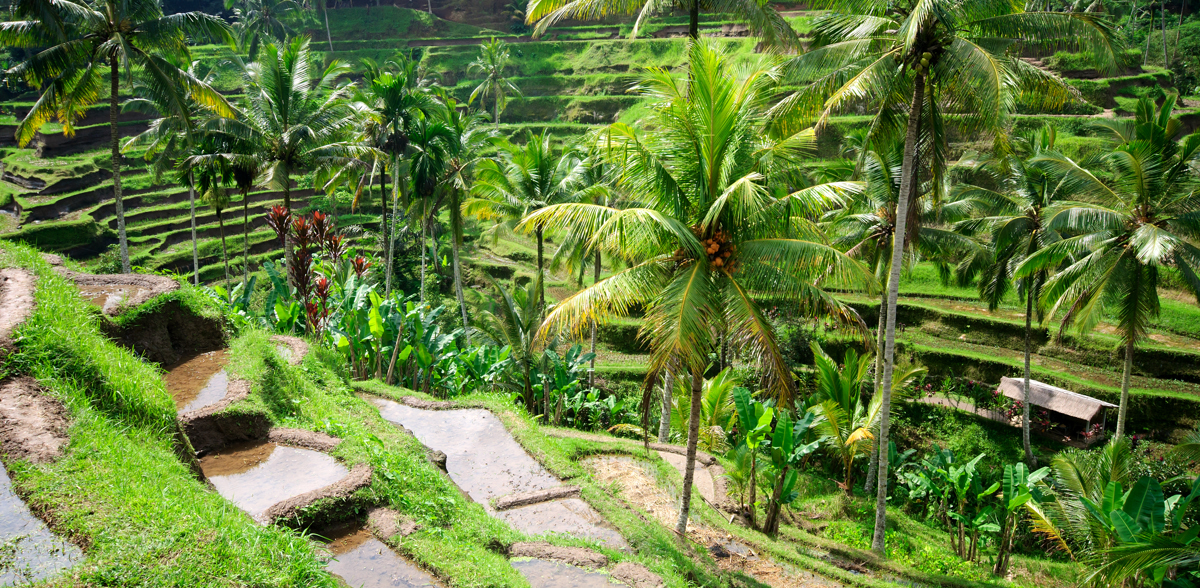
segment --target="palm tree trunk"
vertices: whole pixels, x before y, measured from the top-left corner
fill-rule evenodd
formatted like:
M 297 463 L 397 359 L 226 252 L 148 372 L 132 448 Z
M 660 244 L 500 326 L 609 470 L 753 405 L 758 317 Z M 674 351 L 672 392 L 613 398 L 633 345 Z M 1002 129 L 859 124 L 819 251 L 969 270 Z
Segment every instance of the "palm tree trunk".
M 1032 289 L 1027 289 L 1026 296 L 1027 300 L 1025 330 L 1023 411 L 1022 424 L 1022 440 L 1027 464 L 1031 470 L 1036 468 L 1036 461 L 1031 449 L 1031 425 L 1030 420 L 1031 416 L 1030 397 L 1031 375 L 1031 341 L 1033 304 L 1034 294 Z
M 294 244 L 290 234 L 290 230 L 284 230 L 285 266 L 285 270 L 289 284 L 294 285 L 291 275 L 291 269 L 294 263 Z M 290 195 L 290 170 L 285 166 L 281 166 L 284 172 L 283 177 L 283 198 L 285 207 L 290 219 L 292 212 L 292 207 Z
M 427 263 L 426 258 L 427 254 L 426 231 L 426 227 L 424 211 L 422 211 L 418 221 L 421 225 L 420 240 L 420 257 L 421 263 L 420 286 L 420 300 L 423 306 L 426 299 L 426 283 Z M 424 201 L 421 205 L 424 206 Z
M 191 172 L 188 173 L 188 179 L 191 237 L 193 254 L 193 283 L 198 286 L 199 280 L 198 245 L 197 241 L 195 195 L 194 183 Z
M 757 527 L 756 518 L 757 514 L 756 509 L 757 479 L 756 480 L 757 473 L 756 469 L 757 461 L 756 448 L 752 449 L 748 447 L 751 454 L 751 463 L 750 476 L 748 481 L 749 487 L 748 516 L 751 529 Z
M 902 174 L 893 238 L 887 304 L 885 309 L 887 316 L 884 353 L 884 371 L 881 384 L 881 414 L 878 439 L 879 451 L 875 525 L 871 549 L 881 556 L 885 555 L 886 505 L 888 490 L 888 456 L 886 451 L 890 420 L 891 388 L 894 365 L 896 306 L 910 200 L 914 184 L 917 180 L 918 172 L 917 166 L 918 142 L 924 98 L 925 76 L 917 75 L 915 82 L 903 155 Z
M 1148 56 L 1153 30 L 1154 23 L 1153 14 L 1153 3 L 1151 2 L 1148 9 L 1149 22 L 1147 32 L 1146 45 L 1143 54 L 1143 68 L 1148 62 Z
M 688 37 L 694 40 L 699 39 L 699 0 L 693 0 L 693 1 L 689 9 L 689 30 Z
M 880 386 L 882 378 L 886 323 L 887 289 L 886 286 L 882 295 L 878 312 L 877 337 L 873 394 L 881 394 Z M 864 492 L 868 493 L 875 484 L 878 470 L 880 447 L 877 434 L 871 443 L 872 447 L 869 461 L 867 478 L 864 487 Z
M 498 90 L 494 102 L 494 126 L 497 131 L 499 130 L 499 120 L 500 104 L 501 98 Z
M 1167 46 L 1167 22 L 1165 8 L 1165 2 L 1161 11 L 1162 37 L 1163 57 L 1164 61 L 1163 66 L 1165 68 L 1169 68 L 1169 64 Z
M 538 294 L 538 311 L 542 319 L 545 319 L 544 272 L 544 235 L 542 226 L 539 225 L 536 230 L 537 246 Z
M 250 225 L 248 219 L 248 210 L 249 202 L 248 197 L 249 189 L 243 191 L 243 257 L 244 266 L 243 271 L 243 284 L 248 284 L 249 250 L 249 239 Z
M 119 129 L 117 123 L 119 110 L 118 106 L 119 98 L 119 75 L 120 71 L 118 59 L 115 55 L 110 58 L 110 108 L 111 160 L 114 198 L 118 230 L 119 247 L 123 273 L 131 273 L 131 266 L 129 254 L 121 187 L 120 166 L 121 157 L 119 143 Z
M 591 353 L 593 354 L 590 362 L 589 375 L 589 385 L 595 387 L 595 371 L 596 359 L 597 335 L 598 325 L 593 318 L 591 326 Z M 594 265 L 593 274 L 594 278 L 593 285 L 599 282 L 601 271 L 601 255 L 599 250 L 596 250 L 594 256 Z
M 327 31 L 327 38 L 329 45 L 330 50 L 331 54 L 334 51 L 328 18 L 327 10 L 327 6 L 324 0 L 318 0 L 321 4 L 325 23 L 325 27 Z
M 685 536 L 690 509 L 695 472 L 695 465 L 699 432 L 700 414 L 702 399 L 702 377 L 699 369 L 693 369 L 692 376 L 692 388 L 685 470 L 681 495 L 681 503 L 677 525 L 676 532 L 681 537 Z
M 1127 339 L 1125 349 L 1125 356 L 1121 390 L 1120 405 L 1118 409 L 1118 419 L 1115 438 L 1121 438 L 1124 436 L 1127 412 L 1129 403 L 1129 392 L 1135 343 L 1135 339 L 1132 333 L 1126 333 Z
M 453 271 L 457 301 L 460 307 L 464 331 L 467 335 L 468 344 L 470 344 L 469 321 L 462 283 L 462 276 L 460 258 L 460 251 L 462 236 L 462 215 L 457 188 L 451 188 L 451 208 L 450 213 L 451 225 Z
M 216 214 L 219 226 L 222 248 L 222 254 L 224 263 L 225 277 L 225 286 L 227 290 L 229 286 L 229 268 L 228 255 L 226 245 L 225 231 L 223 225 L 223 218 L 221 215 L 221 210 L 217 209 Z
M 665 376 L 663 394 L 661 405 L 660 426 L 659 424 L 658 439 L 658 443 L 667 443 L 669 440 L 672 405 L 672 395 L 674 383 L 674 377 L 668 365 L 668 370 Z
M 380 177 L 381 185 L 381 226 L 380 233 L 382 239 L 389 235 L 388 228 L 388 209 L 386 183 L 387 177 L 386 168 L 385 171 Z M 384 253 L 385 259 L 387 262 L 387 253 L 385 249 Z M 395 166 L 393 166 L 393 175 L 395 178 Z M 391 289 L 385 287 L 385 291 Z M 395 181 L 392 185 L 395 186 Z

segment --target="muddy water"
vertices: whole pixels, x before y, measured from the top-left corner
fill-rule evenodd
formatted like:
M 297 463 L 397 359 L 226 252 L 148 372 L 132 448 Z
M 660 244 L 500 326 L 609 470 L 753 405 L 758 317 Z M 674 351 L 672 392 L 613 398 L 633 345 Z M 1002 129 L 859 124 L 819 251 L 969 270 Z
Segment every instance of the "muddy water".
M 201 459 L 200 464 L 205 475 L 219 493 L 252 516 L 257 516 L 276 503 L 327 486 L 345 477 L 350 472 L 331 456 L 315 451 L 276 445 L 272 443 L 251 443 L 234 445 Z
M 591 571 L 564 563 L 535 559 L 516 560 L 511 563 L 529 582 L 532 588 L 609 588 L 622 585 L 613 580 L 608 574 Z
M 0 464 L 0 586 L 22 585 L 47 578 L 75 565 L 84 558 L 78 547 L 52 534 L 42 521 L 34 517 L 23 501 L 14 494 L 6 469 Z
M 145 289 L 129 284 L 109 284 L 107 285 L 76 285 L 81 296 L 100 308 L 106 313 L 111 313 L 124 304 L 124 301 L 132 299 Z
M 474 500 L 483 505 L 488 512 L 529 535 L 551 532 L 596 539 L 614 548 L 623 549 L 629 546 L 617 532 L 606 527 L 598 513 L 580 499 L 547 502 L 501 512 L 493 511 L 490 500 L 511 494 L 557 487 L 562 483 L 525 452 L 494 414 L 482 409 L 438 411 L 418 409 L 385 399 L 373 399 L 385 419 L 408 428 L 424 445 L 447 454 L 447 470 L 453 481 Z
M 225 368 L 229 358 L 228 350 L 218 350 L 194 356 L 183 361 L 170 368 L 163 378 L 168 390 L 174 398 L 179 414 L 190 412 L 215 404 L 224 398 L 228 393 L 229 377 Z
M 348 528 L 332 535 L 328 547 L 335 558 L 325 567 L 349 586 L 355 588 L 413 588 L 438 586 L 430 575 L 397 554 L 365 529 Z

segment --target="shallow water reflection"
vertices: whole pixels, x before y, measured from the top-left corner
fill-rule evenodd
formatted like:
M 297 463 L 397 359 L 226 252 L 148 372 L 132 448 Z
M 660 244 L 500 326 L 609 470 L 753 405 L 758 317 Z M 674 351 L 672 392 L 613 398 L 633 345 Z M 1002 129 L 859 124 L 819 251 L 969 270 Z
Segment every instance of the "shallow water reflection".
M 255 518 L 278 502 L 330 485 L 348 475 L 349 471 L 332 456 L 315 451 L 259 442 L 234 445 L 200 459 L 200 465 L 205 475 L 219 493 Z
M 558 487 L 563 483 L 526 453 L 494 414 L 482 409 L 448 410 L 427 410 L 415 408 L 389 400 L 376 398 L 371 400 L 379 407 L 383 418 L 408 428 L 424 445 L 447 454 L 447 470 L 453 481 L 475 501 L 483 505 L 490 514 L 507 522 L 517 529 L 529 534 L 553 532 L 599 540 L 614 548 L 623 549 L 629 546 L 616 531 L 605 526 L 602 517 L 581 499 L 569 499 L 542 503 L 497 513 L 488 501 L 511 494 Z
M 170 368 L 164 376 L 164 381 L 176 404 L 179 415 L 215 404 L 228 395 L 229 377 L 225 368 L 229 359 L 228 350 L 218 350 L 193 356 Z
M 54 535 L 41 520 L 33 516 L 27 506 L 13 491 L 6 469 L 0 464 L 0 586 L 22 585 L 44 579 L 73 566 L 83 559 L 83 554 L 78 547 Z
M 330 537 L 331 541 L 328 547 L 335 557 L 325 568 L 353 588 L 412 588 L 437 586 L 430 575 L 391 550 L 388 546 L 365 530 L 350 528 L 343 532 Z
M 532 588 L 609 588 L 615 585 L 621 585 L 614 581 L 607 573 L 590 571 L 564 563 L 535 559 L 528 560 L 515 560 L 511 563 L 529 582 Z

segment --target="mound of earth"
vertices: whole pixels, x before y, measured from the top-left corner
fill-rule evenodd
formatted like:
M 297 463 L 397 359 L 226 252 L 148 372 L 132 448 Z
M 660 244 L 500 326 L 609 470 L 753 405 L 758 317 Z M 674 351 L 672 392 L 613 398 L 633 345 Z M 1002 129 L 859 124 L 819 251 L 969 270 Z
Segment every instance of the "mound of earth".
M 33 378 L 23 376 L 0 381 L 0 451 L 10 460 L 26 460 L 36 463 L 44 463 L 52 461 L 61 455 L 68 442 L 67 430 L 69 426 L 67 409 L 61 402 L 45 394 Z

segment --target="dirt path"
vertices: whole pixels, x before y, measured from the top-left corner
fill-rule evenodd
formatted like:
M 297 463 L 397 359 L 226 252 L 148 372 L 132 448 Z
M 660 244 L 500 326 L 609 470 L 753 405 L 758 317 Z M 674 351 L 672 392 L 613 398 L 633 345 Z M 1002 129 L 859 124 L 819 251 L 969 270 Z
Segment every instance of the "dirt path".
M 789 570 L 758 553 L 751 547 L 735 540 L 731 535 L 699 523 L 694 516 L 689 522 L 687 533 L 689 539 L 705 546 L 723 571 L 744 573 L 761 583 L 776 588 L 838 588 L 841 584 L 811 574 Z M 585 464 L 599 483 L 620 487 L 620 497 L 634 509 L 670 529 L 674 528 L 678 515 L 676 502 L 636 460 L 628 457 L 602 456 L 588 459 Z

